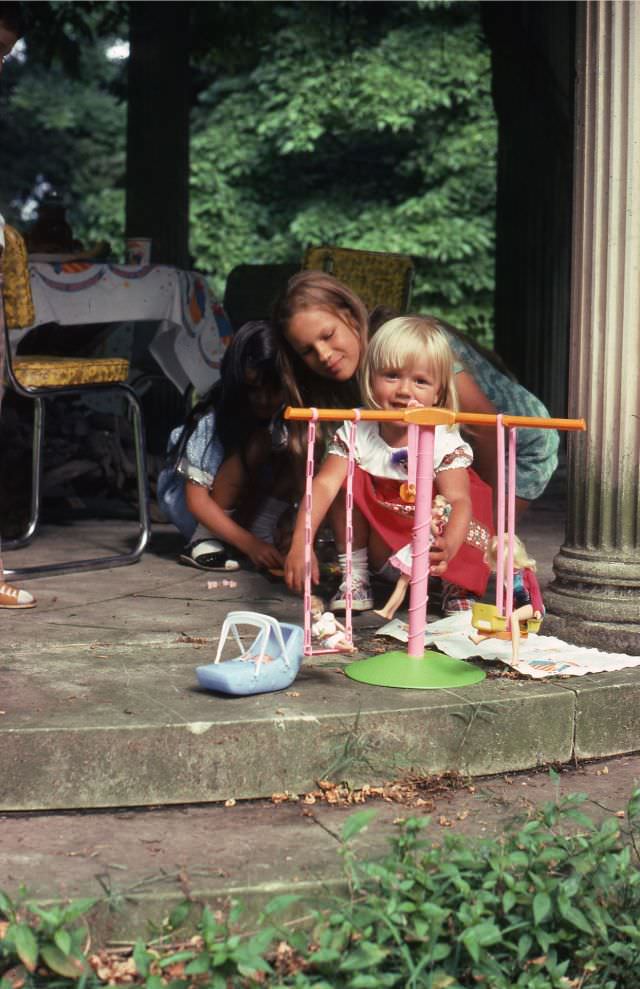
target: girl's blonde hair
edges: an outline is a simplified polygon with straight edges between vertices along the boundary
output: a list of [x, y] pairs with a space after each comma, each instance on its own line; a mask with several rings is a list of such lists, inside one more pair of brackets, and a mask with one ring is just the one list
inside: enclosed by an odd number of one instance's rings
[[437, 406], [457, 411], [457, 393], [454, 381], [454, 367], [453, 354], [445, 334], [434, 318], [409, 315], [393, 318], [381, 326], [372, 337], [363, 359], [360, 370], [360, 388], [364, 404], [371, 409], [379, 408], [373, 393], [373, 375], [391, 369], [398, 370], [419, 365], [429, 369], [434, 377], [438, 393], [436, 401]]
[[[529, 569], [536, 572], [536, 563], [535, 559], [529, 557], [525, 546], [518, 536], [514, 535], [514, 550], [513, 563], [515, 569]], [[493, 536], [489, 541], [485, 555], [488, 563], [493, 571], [495, 569], [497, 560], [498, 548], [498, 536]], [[505, 570], [508, 565], [508, 534], [504, 533], [504, 564]]]

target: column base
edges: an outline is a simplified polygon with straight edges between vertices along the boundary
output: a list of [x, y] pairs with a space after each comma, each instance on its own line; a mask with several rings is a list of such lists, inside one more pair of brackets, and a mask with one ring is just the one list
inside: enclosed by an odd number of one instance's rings
[[622, 556], [604, 556], [582, 548], [564, 546], [554, 560], [555, 579], [544, 593], [546, 612], [543, 632], [557, 636], [575, 644], [595, 647], [606, 651], [640, 655], [640, 563], [636, 557], [626, 559]]

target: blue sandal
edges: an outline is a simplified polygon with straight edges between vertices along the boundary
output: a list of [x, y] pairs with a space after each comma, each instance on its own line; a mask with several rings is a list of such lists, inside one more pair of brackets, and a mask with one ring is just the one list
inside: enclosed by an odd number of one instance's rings
[[[224, 620], [215, 660], [212, 664], [196, 667], [196, 673], [199, 684], [206, 689], [239, 696], [283, 690], [290, 686], [298, 674], [303, 657], [304, 635], [302, 627], [287, 623], [280, 623], [270, 616], [253, 612], [235, 611], [229, 613]], [[245, 650], [236, 625], [250, 625], [258, 628], [259, 632], [249, 647]], [[240, 655], [221, 662], [221, 654], [230, 632], [240, 649]]]

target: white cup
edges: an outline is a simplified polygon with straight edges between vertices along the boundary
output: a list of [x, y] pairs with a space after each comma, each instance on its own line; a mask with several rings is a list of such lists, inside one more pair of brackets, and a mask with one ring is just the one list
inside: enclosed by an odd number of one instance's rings
[[139, 237], [137, 238], [128, 238], [126, 241], [126, 260], [128, 265], [143, 266], [149, 264], [151, 259], [151, 254], [152, 238]]

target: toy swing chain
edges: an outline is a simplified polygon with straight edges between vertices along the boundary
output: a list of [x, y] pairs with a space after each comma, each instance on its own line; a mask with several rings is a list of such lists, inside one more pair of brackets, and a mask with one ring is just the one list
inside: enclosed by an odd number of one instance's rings
[[361, 418], [359, 409], [353, 409], [354, 418], [350, 426], [348, 452], [348, 463], [346, 497], [346, 516], [345, 520], [346, 542], [345, 605], [345, 636], [349, 646], [353, 645], [352, 626], [352, 607], [353, 603], [352, 584], [352, 555], [353, 533], [353, 481], [355, 466], [355, 450], [357, 430], [357, 425]]
[[513, 609], [513, 591], [514, 575], [513, 571], [514, 555], [515, 513], [516, 454], [516, 427], [509, 427], [508, 433], [509, 437], [508, 446], [508, 480], [507, 513], [508, 548], [506, 599], [505, 612], [508, 627], [510, 627], [510, 619]]
[[496, 588], [496, 605], [499, 614], [506, 617], [508, 625], [513, 608], [513, 576], [515, 517], [516, 451], [516, 441], [517, 427], [508, 427], [508, 478], [506, 487], [508, 548], [506, 590], [505, 594], [504, 565], [505, 501], [505, 447], [503, 415], [499, 413], [496, 418], [497, 442], [497, 486], [498, 490], [497, 523]]
[[497, 463], [497, 489], [498, 493], [497, 516], [497, 545], [496, 568], [496, 605], [499, 615], [504, 615], [504, 542], [505, 520], [505, 451], [503, 415], [499, 413], [496, 417]]
[[311, 516], [312, 502], [312, 488], [314, 469], [314, 455], [316, 431], [316, 424], [318, 417], [318, 408], [310, 408], [312, 416], [308, 423], [307, 438], [307, 453], [304, 503], [305, 507], [304, 579], [304, 627], [303, 656], [309, 656], [313, 655], [311, 636], [311, 567], [312, 545], [312, 520]]

